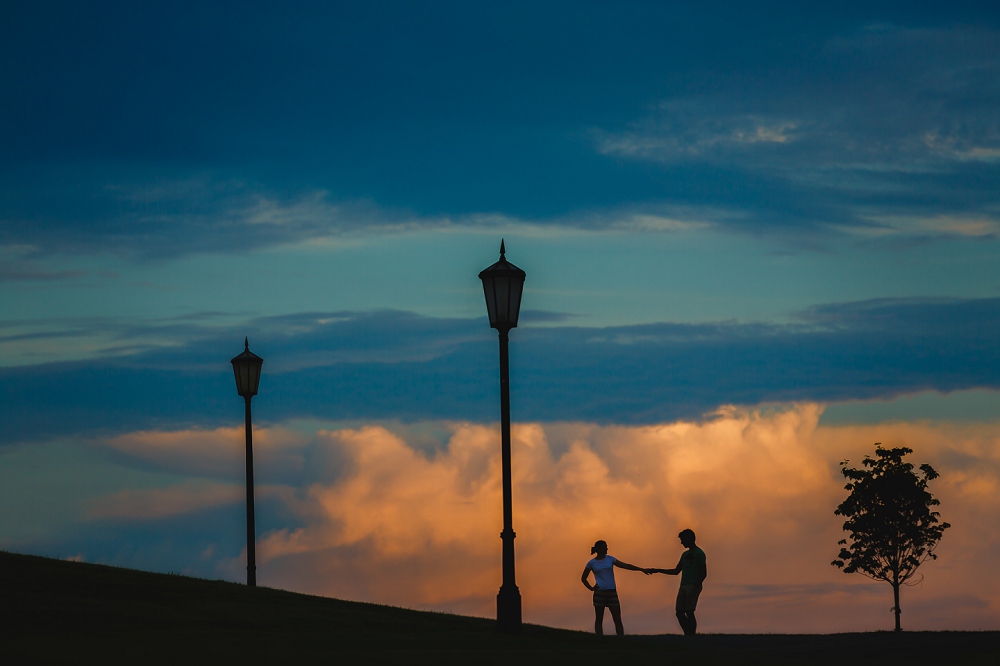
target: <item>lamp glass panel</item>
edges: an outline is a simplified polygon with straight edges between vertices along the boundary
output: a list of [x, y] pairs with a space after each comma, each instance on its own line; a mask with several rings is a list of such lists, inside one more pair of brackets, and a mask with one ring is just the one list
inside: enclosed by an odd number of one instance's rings
[[516, 277], [510, 280], [509, 315], [509, 324], [512, 328], [517, 326], [524, 281]]
[[497, 326], [508, 326], [510, 322], [509, 315], [509, 311], [511, 280], [509, 276], [496, 276], [495, 281], [497, 316]]
[[262, 364], [261, 362], [254, 361], [247, 364], [249, 372], [248, 381], [248, 387], [252, 395], [257, 395], [258, 390]]
[[245, 389], [247, 382], [246, 374], [247, 374], [246, 368], [244, 363], [236, 362], [233, 365], [236, 384], [239, 395], [244, 395], [246, 391]]
[[490, 326], [495, 328], [497, 324], [497, 309], [494, 280], [492, 277], [484, 277], [483, 284], [490, 324]]

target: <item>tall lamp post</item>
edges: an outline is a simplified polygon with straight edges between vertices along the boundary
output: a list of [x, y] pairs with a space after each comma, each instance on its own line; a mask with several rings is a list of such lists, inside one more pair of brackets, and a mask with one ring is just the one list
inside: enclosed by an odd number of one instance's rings
[[233, 367], [238, 393], [245, 401], [246, 472], [247, 564], [247, 586], [256, 588], [254, 502], [251, 405], [251, 398], [257, 394], [263, 359], [248, 350], [248, 337], [245, 341], [245, 350], [231, 360]]
[[525, 277], [525, 272], [507, 261], [505, 257], [505, 247], [502, 239], [499, 261], [479, 273], [479, 277], [482, 281], [489, 315], [490, 326], [498, 330], [500, 362], [500, 393], [501, 413], [503, 506], [502, 559], [502, 585], [497, 596], [497, 626], [500, 631], [511, 633], [520, 631], [521, 626], [521, 597], [515, 582], [514, 540], [516, 535], [512, 527], [511, 470], [509, 373], [508, 352], [508, 332], [516, 327]]

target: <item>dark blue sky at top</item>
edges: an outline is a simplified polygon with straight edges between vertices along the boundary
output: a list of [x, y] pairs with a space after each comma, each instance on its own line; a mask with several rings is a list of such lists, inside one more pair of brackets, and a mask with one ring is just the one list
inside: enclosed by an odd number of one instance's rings
[[[370, 202], [387, 218], [494, 213], [546, 223], [602, 226], [601, 212], [708, 206], [737, 213], [720, 218], [740, 230], [807, 236], [838, 225], [863, 224], [861, 212], [872, 207], [899, 214], [982, 213], [996, 207], [996, 161], [957, 160], [921, 145], [928, 132], [938, 136], [946, 152], [998, 146], [998, 13], [989, 3], [839, 4], [824, 8], [789, 4], [585, 3], [170, 3], [31, 3], [8, 5], [0, 32], [0, 164], [6, 185], [0, 187], [0, 240], [48, 249], [92, 252], [103, 249], [173, 254], [234, 248], [222, 213], [259, 191], [287, 201], [321, 190], [331, 201]], [[798, 140], [761, 146], [753, 152], [716, 138], [791, 123]], [[335, 219], [317, 227], [286, 226], [279, 235], [243, 236], [234, 249], [298, 239], [357, 224]], [[614, 147], [624, 135], [654, 148], [622, 152]]]
[[[991, 3], [712, 3], [66, 3], [24, 2], [6, 4], [0, 26], [0, 283], [1, 344], [20, 350], [2, 359], [4, 441], [159, 427], [230, 423], [233, 398], [227, 362], [246, 333], [267, 362], [262, 419], [495, 419], [495, 339], [480, 319], [426, 314], [463, 311], [464, 288], [477, 287], [466, 248], [448, 257], [470, 281], [449, 291], [436, 283], [410, 313], [388, 307], [364, 272], [328, 285], [269, 256], [273, 289], [316, 295], [315, 311], [289, 312], [279, 297], [251, 312], [229, 281], [181, 259], [247, 254], [350, 233], [369, 241], [387, 232], [453, 225], [490, 234], [490, 255], [474, 261], [476, 270], [495, 260], [493, 240], [522, 222], [535, 230], [580, 232], [581, 245], [550, 251], [551, 264], [599, 272], [602, 247], [588, 235], [643, 213], [775, 242], [741, 264], [731, 245], [695, 240], [689, 282], [708, 281], [696, 264], [704, 256], [737, 266], [725, 279], [739, 285], [765, 272], [790, 293], [854, 277], [816, 272], [799, 284], [768, 268], [783, 251], [836, 253], [883, 271], [931, 277], [909, 292], [894, 286], [851, 291], [833, 306], [795, 294], [815, 307], [778, 321], [657, 322], [592, 328], [537, 311], [515, 338], [516, 418], [637, 423], [699, 417], [722, 404], [882, 398], [929, 389], [998, 388], [997, 291], [987, 272], [1000, 224], [1000, 10]], [[627, 279], [596, 281], [606, 292], [644, 292], [659, 258], [652, 243]], [[560, 294], [598, 289], [573, 277], [546, 283], [538, 254], [528, 282], [557, 311]], [[173, 320], [186, 287], [161, 275], [191, 271], [201, 300]], [[972, 264], [971, 284], [927, 294], [927, 284]], [[881, 244], [940, 246], [940, 254], [880, 256]], [[371, 295], [370, 310], [320, 300], [339, 290]], [[759, 296], [765, 314], [780, 309], [752, 288], [707, 295], [722, 302]], [[858, 251], [856, 229], [894, 232]], [[378, 270], [394, 277], [399, 254], [387, 254]], [[65, 342], [73, 362], [44, 362]], [[134, 267], [167, 265], [156, 281]], [[681, 280], [647, 297], [666, 299]], [[516, 247], [528, 253], [530, 233]]]

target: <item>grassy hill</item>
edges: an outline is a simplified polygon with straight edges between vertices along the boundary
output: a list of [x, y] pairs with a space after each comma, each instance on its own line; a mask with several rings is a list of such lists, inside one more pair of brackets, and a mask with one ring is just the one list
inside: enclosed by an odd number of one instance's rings
[[0, 637], [0, 663], [76, 663], [197, 664], [330, 663], [539, 664], [544, 663], [601, 664], [614, 663], [698, 665], [705, 664], [1000, 664], [1000, 632], [882, 633], [817, 635], [741, 635], [598, 637], [590, 634], [528, 625], [518, 637], [496, 634], [493, 621], [310, 596], [265, 588], [249, 589], [241, 585], [0, 552]]

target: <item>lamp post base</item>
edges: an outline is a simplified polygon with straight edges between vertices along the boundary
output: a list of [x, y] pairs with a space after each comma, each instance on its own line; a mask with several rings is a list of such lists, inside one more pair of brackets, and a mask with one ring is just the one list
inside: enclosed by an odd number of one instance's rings
[[521, 612], [521, 598], [518, 587], [514, 585], [501, 586], [497, 598], [497, 630], [504, 633], [520, 633], [522, 621]]

